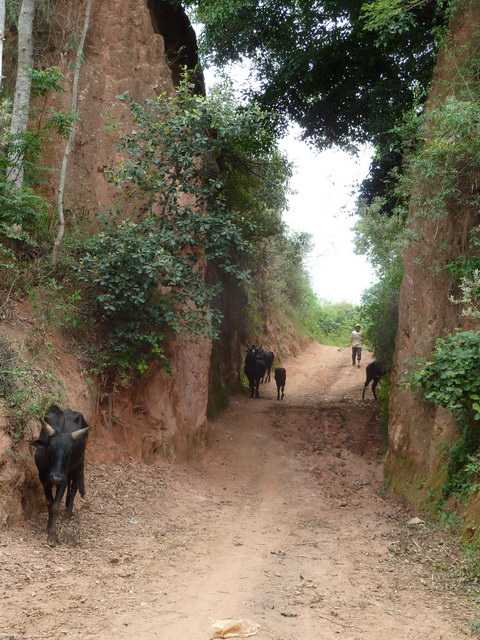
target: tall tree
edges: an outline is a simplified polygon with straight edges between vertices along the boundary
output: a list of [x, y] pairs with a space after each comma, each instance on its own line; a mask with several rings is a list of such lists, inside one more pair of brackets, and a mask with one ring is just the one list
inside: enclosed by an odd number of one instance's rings
[[6, 0], [0, 0], [0, 91], [3, 83], [3, 48], [5, 37], [5, 31], [6, 9]]
[[78, 101], [80, 74], [84, 51], [85, 42], [89, 27], [93, 0], [87, 0], [86, 3], [83, 27], [77, 51], [74, 69], [71, 106], [72, 114], [74, 118], [64, 151], [60, 173], [60, 177], [57, 198], [57, 206], [59, 225], [52, 253], [52, 261], [54, 265], [57, 262], [59, 249], [64, 235], [65, 227], [64, 204], [64, 194], [69, 157], [74, 143], [76, 132], [76, 125], [78, 118]]
[[[35, 13], [36, 0], [22, 0], [18, 23], [18, 55], [16, 83], [11, 125], [11, 134], [18, 143], [22, 135], [27, 129], [29, 116], [33, 59], [33, 25]], [[22, 187], [24, 176], [23, 155], [20, 150], [21, 144], [16, 144], [10, 160], [11, 164], [8, 174], [10, 180], [16, 183], [17, 187]]]

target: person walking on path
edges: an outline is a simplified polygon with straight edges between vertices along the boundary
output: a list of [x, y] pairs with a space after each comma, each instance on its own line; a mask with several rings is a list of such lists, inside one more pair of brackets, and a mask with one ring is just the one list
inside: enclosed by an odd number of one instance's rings
[[356, 362], [358, 367], [360, 367], [361, 356], [362, 352], [362, 343], [361, 326], [357, 324], [352, 332], [351, 336], [352, 356], [352, 366], [355, 366]]

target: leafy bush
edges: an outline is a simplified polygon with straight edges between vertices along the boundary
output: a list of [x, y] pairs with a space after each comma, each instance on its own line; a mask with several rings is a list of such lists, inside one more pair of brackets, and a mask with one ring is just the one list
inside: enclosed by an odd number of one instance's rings
[[480, 429], [478, 424], [480, 420], [480, 334], [474, 331], [461, 331], [438, 339], [431, 360], [420, 364], [419, 368], [412, 374], [411, 382], [414, 388], [419, 389], [426, 400], [451, 411], [455, 417], [460, 429], [460, 436], [450, 449], [448, 465], [448, 478], [443, 490], [445, 496], [455, 493], [464, 493], [470, 482], [475, 457], [480, 445]]
[[11, 266], [16, 252], [20, 254], [34, 250], [38, 245], [38, 241], [45, 238], [48, 222], [48, 207], [46, 202], [29, 188], [18, 189], [15, 185], [7, 181], [0, 180], [0, 252], [7, 261], [1, 266], [5, 267]]
[[182, 234], [176, 235], [169, 218], [155, 218], [149, 217], [138, 223], [126, 221], [117, 224], [110, 222], [106, 224], [104, 230], [87, 240], [82, 248], [82, 255], [75, 269], [94, 317], [100, 322], [100, 333], [104, 342], [96, 370], [117, 369], [125, 376], [134, 368], [141, 374], [153, 358], [166, 365], [167, 361], [163, 346], [167, 334], [184, 331], [211, 336], [214, 332], [213, 319], [209, 304], [213, 290], [205, 284], [202, 269], [197, 266], [198, 257], [194, 253], [185, 251]]

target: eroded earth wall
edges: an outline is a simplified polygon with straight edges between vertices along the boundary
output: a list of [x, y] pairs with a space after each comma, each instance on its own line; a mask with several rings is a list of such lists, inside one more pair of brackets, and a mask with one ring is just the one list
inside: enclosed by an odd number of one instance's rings
[[[456, 437], [456, 426], [451, 416], [446, 410], [427, 404], [404, 384], [417, 359], [430, 357], [436, 338], [451, 333], [455, 328], [465, 326], [458, 307], [450, 302], [449, 297], [455, 292], [452, 278], [445, 268], [448, 262], [467, 252], [469, 231], [479, 223], [478, 213], [468, 204], [472, 194], [466, 194], [464, 207], [450, 206], [447, 218], [434, 220], [422, 218], [412, 206], [408, 217], [412, 240], [405, 255], [405, 273], [401, 289], [399, 325], [390, 409], [389, 449], [386, 462], [387, 479], [394, 489], [414, 502], [425, 504], [431, 489], [436, 489], [443, 483], [445, 471], [444, 456], [445, 447]], [[465, 61], [478, 53], [480, 26], [480, 3], [467, 1], [453, 20], [449, 38], [438, 61], [427, 108], [432, 109], [455, 95], [461, 82], [459, 71]], [[432, 189], [432, 185], [418, 183], [413, 187], [420, 193]]]

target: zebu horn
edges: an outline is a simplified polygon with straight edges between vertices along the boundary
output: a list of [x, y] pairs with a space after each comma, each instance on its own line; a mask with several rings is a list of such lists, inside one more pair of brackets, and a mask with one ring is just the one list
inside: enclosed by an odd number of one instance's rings
[[75, 431], [71, 433], [71, 436], [73, 440], [76, 440], [80, 438], [89, 431], [89, 427], [81, 429]]
[[56, 433], [55, 429], [50, 425], [43, 420], [42, 419], [42, 424], [48, 435], [49, 436], [51, 437], [55, 435]]

